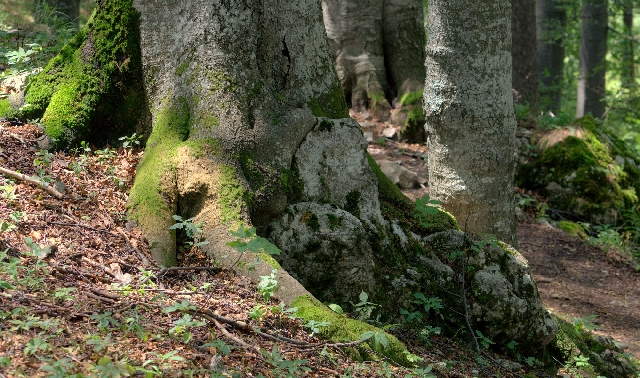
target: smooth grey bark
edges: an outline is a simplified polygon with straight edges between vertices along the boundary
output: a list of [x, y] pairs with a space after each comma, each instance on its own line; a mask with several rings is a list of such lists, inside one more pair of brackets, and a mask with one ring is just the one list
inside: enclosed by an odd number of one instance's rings
[[421, 0], [322, 0], [325, 25], [340, 81], [351, 106], [358, 110], [369, 108], [375, 111], [378, 116], [388, 117], [389, 101], [406, 93], [421, 91], [424, 83], [424, 69], [423, 65], [424, 47], [423, 10]]
[[566, 10], [560, 1], [556, 0], [537, 0], [536, 5], [537, 37], [538, 66], [540, 83], [541, 108], [546, 111], [550, 111], [554, 113], [558, 113], [560, 109], [562, 96], [562, 86], [565, 48], [564, 48], [562, 36], [566, 25]]
[[608, 0], [584, 0], [581, 9], [581, 25], [580, 32], [581, 38], [579, 54], [580, 59], [576, 114], [578, 118], [590, 113], [597, 118], [604, 117], [606, 106], [605, 99], [605, 83], [607, 42], [608, 20]]
[[79, 27], [79, 18], [80, 4], [80, 0], [48, 0], [47, 3], [55, 8], [60, 13], [65, 16], [65, 21], [70, 22], [75, 25], [76, 29], [80, 28]]
[[511, 52], [512, 60], [512, 86], [515, 92], [517, 102], [529, 104], [532, 114], [537, 114], [539, 106], [538, 73], [538, 61], [536, 51], [536, 4], [535, 0], [513, 0], [512, 5], [512, 16], [511, 20], [512, 36], [512, 48]]
[[516, 120], [514, 113], [511, 86], [511, 5], [509, 0], [480, 1], [454, 0], [431, 0], [428, 6], [426, 63], [427, 71], [424, 99], [429, 151], [429, 174], [430, 196], [442, 202], [443, 207], [454, 215], [463, 229], [473, 234], [493, 234], [506, 243], [516, 246], [513, 182], [515, 164], [514, 157]]

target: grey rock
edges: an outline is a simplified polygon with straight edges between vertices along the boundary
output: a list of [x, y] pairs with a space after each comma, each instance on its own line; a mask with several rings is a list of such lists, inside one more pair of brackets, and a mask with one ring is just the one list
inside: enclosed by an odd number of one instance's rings
[[408, 189], [419, 188], [426, 184], [427, 180], [418, 176], [418, 175], [404, 167], [402, 167], [399, 163], [386, 160], [381, 160], [377, 162], [384, 174], [395, 184], [404, 189]]
[[384, 137], [389, 139], [396, 140], [397, 140], [398, 137], [397, 132], [395, 128], [390, 127], [388, 128], [383, 129], [382, 133]]
[[361, 122], [360, 124], [361, 128], [370, 128], [375, 126], [375, 124], [371, 122]]
[[374, 141], [374, 137], [372, 132], [363, 132], [365, 139], [368, 143], [370, 143]]

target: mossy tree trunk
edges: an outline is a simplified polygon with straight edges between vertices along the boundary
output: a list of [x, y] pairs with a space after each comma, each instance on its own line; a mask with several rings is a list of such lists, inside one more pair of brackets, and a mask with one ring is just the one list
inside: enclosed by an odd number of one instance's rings
[[[455, 309], [441, 318], [447, 329], [458, 330], [462, 303], [458, 276], [470, 282], [466, 292], [472, 326], [498, 342], [515, 340], [534, 349], [549, 343], [556, 327], [541, 303], [525, 260], [514, 250], [503, 246], [472, 250], [469, 239], [458, 229], [452, 216], [441, 210], [421, 220], [413, 218], [414, 204], [401, 194], [366, 153], [367, 144], [356, 122], [348, 117], [348, 111], [327, 43], [319, 0], [219, 1], [203, 0], [158, 2], [122, 0], [121, 7], [110, 11], [135, 15], [140, 27], [142, 78], [153, 128], [129, 198], [129, 217], [139, 223], [150, 242], [154, 258], [163, 265], [175, 265], [176, 236], [170, 229], [174, 214], [202, 223], [203, 237], [211, 243], [201, 247], [220, 264], [247, 274], [256, 280], [277, 270], [277, 296], [287, 304], [300, 305], [299, 315], [318, 321], [337, 317], [309, 295], [309, 291], [320, 300], [343, 305], [348, 312], [363, 290], [369, 294], [369, 301], [380, 304], [380, 315], [389, 320], [398, 317], [398, 309], [412, 305], [413, 294], [423, 292], [438, 296]], [[253, 226], [283, 251], [276, 260], [265, 254], [238, 253], [226, 244], [240, 225]], [[456, 256], [462, 251], [468, 252], [467, 271], [459, 275], [462, 263]], [[70, 99], [82, 98], [81, 86], [69, 87]], [[397, 358], [402, 345], [392, 342]]]
[[421, 0], [322, 0], [324, 21], [337, 71], [348, 101], [353, 108], [359, 110], [370, 109], [378, 116], [384, 118], [389, 116], [390, 103], [394, 98], [413, 93], [422, 92], [424, 85], [424, 49], [423, 8]]
[[25, 104], [20, 110], [20, 115], [26, 119], [39, 119], [55, 148], [65, 149], [76, 146], [82, 141], [103, 145], [108, 142], [117, 142], [117, 137], [135, 132], [145, 133], [148, 127], [148, 115], [142, 79], [142, 66], [140, 58], [139, 19], [138, 15], [127, 0], [98, 1], [94, 14], [85, 26], [41, 72], [31, 80], [25, 98]]
[[461, 227], [472, 234], [491, 234], [516, 247], [513, 186], [515, 131], [516, 126], [511, 89], [511, 2], [506, 0], [481, 1], [447, 0], [434, 0], [429, 2], [427, 60], [427, 76], [424, 99], [429, 145], [429, 175], [430, 195], [443, 203], [444, 208], [456, 217]]

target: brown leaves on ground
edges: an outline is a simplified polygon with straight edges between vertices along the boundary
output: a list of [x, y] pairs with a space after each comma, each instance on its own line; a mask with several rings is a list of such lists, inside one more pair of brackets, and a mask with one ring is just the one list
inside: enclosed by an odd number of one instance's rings
[[[132, 375], [157, 376], [212, 376], [212, 367], [220, 372], [219, 376], [258, 377], [302, 376], [307, 377], [403, 377], [419, 371], [397, 366], [381, 357], [379, 361], [356, 362], [347, 357], [345, 348], [323, 346], [325, 342], [309, 335], [311, 331], [273, 300], [265, 304], [253, 283], [228, 271], [221, 270], [197, 249], [183, 249], [180, 265], [200, 269], [162, 270], [151, 262], [148, 245], [138, 228], [126, 222], [126, 201], [142, 151], [106, 148], [92, 151], [85, 144], [70, 153], [38, 151], [35, 141], [42, 134], [35, 125], [12, 126], [0, 123], [0, 165], [64, 189], [64, 199], [55, 199], [34, 185], [0, 176], [0, 377], [83, 376], [115, 377]], [[461, 377], [470, 376], [520, 376], [493, 364], [479, 366], [474, 351], [462, 348], [446, 338], [436, 337], [429, 348], [416, 345], [410, 349], [424, 360], [419, 366], [432, 366], [439, 376]]]

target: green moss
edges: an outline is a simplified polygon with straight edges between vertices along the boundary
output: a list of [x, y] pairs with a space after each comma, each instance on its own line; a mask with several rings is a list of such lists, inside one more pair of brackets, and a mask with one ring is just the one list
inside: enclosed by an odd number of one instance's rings
[[283, 190], [287, 197], [289, 203], [294, 203], [299, 201], [303, 197], [304, 189], [304, 184], [299, 175], [296, 162], [294, 157], [291, 170], [285, 170], [281, 171], [280, 184]]
[[270, 255], [266, 253], [262, 252], [259, 254], [259, 258], [269, 265], [274, 269], [281, 269], [281, 265]]
[[177, 67], [176, 66], [175, 73], [175, 74], [179, 76], [183, 75], [186, 70], [189, 66], [189, 62], [187, 62], [185, 61]]
[[566, 232], [574, 235], [579, 236], [584, 239], [588, 238], [587, 234], [582, 226], [576, 223], [568, 221], [563, 220], [563, 221], [558, 222], [558, 227], [564, 231]]
[[[576, 126], [581, 126], [581, 136], [571, 135], [550, 147], [543, 146], [538, 158], [518, 168], [516, 175], [516, 186], [537, 191], [544, 195], [550, 195], [550, 205], [561, 210], [575, 212], [582, 216], [600, 217], [610, 209], [620, 209], [629, 208], [638, 204], [638, 191], [640, 187], [640, 172], [631, 164], [625, 164], [623, 168], [615, 162], [615, 155], [635, 161], [634, 154], [624, 149], [614, 136], [605, 133], [597, 127], [597, 122], [590, 117], [585, 117], [577, 121]], [[552, 181], [567, 189], [563, 195], [559, 195], [547, 192], [547, 187]]]
[[321, 120], [318, 130], [321, 132], [327, 131], [331, 132], [333, 126], [332, 122], [329, 121], [325, 119]]
[[12, 108], [12, 107], [8, 99], [0, 99], [0, 118], [7, 118], [12, 117], [15, 112]]
[[341, 227], [342, 223], [342, 218], [334, 215], [335, 214], [327, 214], [327, 216], [329, 224], [331, 231], [334, 231], [340, 227]]
[[21, 109], [21, 118], [40, 118], [45, 130], [54, 141], [56, 147], [61, 148], [74, 145], [84, 140], [97, 144], [116, 141], [119, 136], [132, 133], [143, 118], [145, 106], [145, 96], [142, 84], [142, 70], [139, 35], [139, 13], [133, 8], [131, 0], [116, 0], [100, 3], [88, 23], [41, 72], [32, 79], [25, 97], [26, 106]]
[[307, 104], [315, 117], [323, 117], [335, 119], [342, 118], [349, 118], [349, 113], [344, 94], [339, 83], [336, 82], [328, 93], [312, 99]]
[[400, 98], [399, 101], [400, 105], [412, 105], [417, 103], [422, 100], [423, 92], [424, 91], [414, 91], [416, 92], [411, 92], [403, 94]]
[[235, 168], [224, 164], [221, 168], [221, 186], [218, 194], [221, 207], [221, 219], [223, 223], [227, 223], [236, 224], [241, 222], [243, 210], [247, 208], [247, 203], [250, 202], [250, 198], [247, 198], [247, 193], [237, 178], [237, 173]]
[[301, 219], [312, 231], [317, 232], [320, 230], [320, 226], [319, 219], [316, 214], [313, 213], [309, 211], [305, 211], [307, 212], [303, 213]]
[[[147, 148], [143, 158], [138, 167], [135, 181], [130, 193], [128, 205], [129, 217], [138, 222], [147, 233], [155, 236], [166, 234], [168, 227], [172, 224], [171, 217], [175, 212], [175, 203], [173, 191], [164, 181], [176, 167], [175, 157], [177, 148], [182, 144], [188, 132], [190, 118], [189, 113], [189, 108], [184, 98], [173, 100], [168, 95], [158, 110], [154, 130], [147, 142]], [[172, 265], [175, 261], [175, 251], [169, 251], [167, 246], [163, 246], [164, 261], [165, 265]]]
[[358, 190], [353, 190], [346, 194], [344, 209], [352, 214], [358, 218], [360, 217], [360, 208], [359, 206], [361, 194]]
[[[300, 296], [291, 303], [291, 307], [298, 307], [297, 315], [307, 322], [313, 320], [317, 322], [327, 321], [331, 325], [321, 328], [320, 336], [335, 342], [347, 342], [360, 340], [365, 332], [385, 333], [381, 329], [360, 321], [348, 318], [343, 315], [337, 314], [317, 300], [308, 296]], [[407, 349], [397, 338], [390, 334], [386, 334], [388, 341], [388, 346], [381, 353], [396, 362], [402, 364], [407, 364], [404, 353]], [[364, 348], [354, 349], [350, 349], [350, 354], [355, 358], [360, 360], [371, 359], [379, 359], [374, 353], [370, 353], [372, 347], [367, 343], [363, 343]]]
[[555, 314], [556, 321], [558, 325], [558, 332], [555, 339], [546, 349], [558, 360], [566, 364], [574, 362], [574, 358], [582, 355], [589, 358], [589, 366], [574, 368], [580, 371], [581, 376], [595, 376], [620, 377], [620, 375], [607, 369], [607, 364], [597, 355], [609, 347], [597, 342], [590, 333], [577, 329], [573, 325]]

